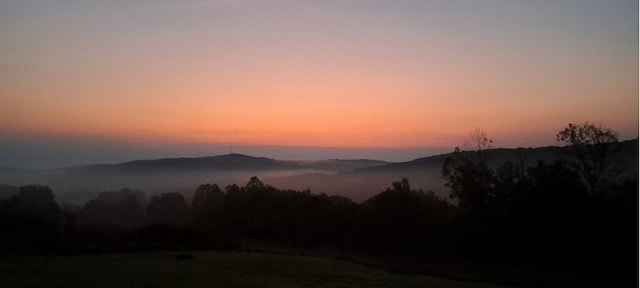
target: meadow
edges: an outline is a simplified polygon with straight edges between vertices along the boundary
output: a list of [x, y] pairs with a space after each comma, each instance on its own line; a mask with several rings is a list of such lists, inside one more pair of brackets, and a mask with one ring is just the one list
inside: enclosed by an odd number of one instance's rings
[[505, 287], [489, 284], [421, 276], [394, 274], [363, 265], [337, 259], [247, 252], [197, 252], [193, 253], [167, 252], [149, 253], [107, 254], [90, 254], [71, 256], [2, 256], [0, 263], [0, 287], [189, 287], [479, 287]]

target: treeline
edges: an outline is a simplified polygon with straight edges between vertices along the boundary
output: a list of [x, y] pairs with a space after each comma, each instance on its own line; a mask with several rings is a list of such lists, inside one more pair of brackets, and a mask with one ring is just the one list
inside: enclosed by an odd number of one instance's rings
[[561, 164], [539, 165], [521, 176], [513, 164], [508, 163], [496, 172], [479, 165], [469, 164], [470, 175], [460, 176], [460, 186], [452, 189], [458, 193], [456, 206], [430, 192], [412, 189], [407, 179], [394, 183], [392, 187], [362, 203], [355, 203], [347, 198], [303, 191], [279, 190], [253, 178], [244, 186], [231, 185], [222, 189], [213, 183], [199, 186], [190, 204], [180, 193], [166, 193], [146, 199], [142, 192], [126, 189], [103, 193], [74, 212], [62, 209], [55, 203], [52, 191], [44, 186], [20, 186], [18, 193], [0, 202], [0, 247], [4, 253], [35, 253], [40, 254], [117, 252], [177, 249], [181, 250], [242, 249], [324, 251], [331, 255], [346, 255], [379, 258], [387, 268], [404, 272], [451, 274], [460, 273], [493, 279], [508, 279], [514, 281], [555, 281], [565, 279], [582, 283], [586, 277], [609, 281], [613, 279], [633, 281], [636, 274], [637, 216], [637, 183], [629, 181], [612, 186], [611, 194], [595, 196], [588, 193], [577, 176]]
[[550, 164], [542, 163], [528, 169], [521, 161], [507, 162], [496, 169], [490, 168], [483, 148], [489, 139], [478, 137], [479, 148], [473, 151], [455, 150], [444, 164], [442, 174], [450, 191], [450, 200], [439, 197], [432, 192], [412, 188], [407, 178], [394, 183], [391, 187], [361, 203], [356, 203], [347, 198], [303, 191], [283, 190], [270, 186], [253, 177], [244, 186], [232, 185], [222, 188], [214, 184], [200, 184], [189, 204], [181, 193], [166, 193], [147, 198], [142, 192], [126, 189], [102, 193], [76, 210], [60, 209], [50, 188], [35, 185], [20, 187], [16, 193], [0, 202], [0, 248], [5, 253], [89, 253], [178, 249], [182, 250], [217, 249], [257, 249], [271, 251], [309, 251], [326, 255], [368, 259], [396, 271], [501, 280], [526, 286], [593, 286], [598, 287], [635, 286], [637, 278], [638, 188], [637, 179], [617, 179], [612, 165], [607, 165], [608, 145], [604, 143], [571, 143], [570, 156]]
[[256, 177], [252, 177], [245, 186], [231, 185], [223, 189], [215, 184], [202, 184], [196, 190], [190, 204], [181, 193], [173, 192], [147, 197], [140, 191], [125, 189], [100, 193], [97, 198], [86, 202], [81, 208], [69, 210], [60, 208], [54, 200], [54, 193], [46, 186], [32, 185], [20, 187], [13, 195], [0, 201], [1, 248], [5, 252], [63, 253], [68, 252], [100, 252], [160, 249], [239, 249], [254, 245], [265, 248], [324, 249], [340, 252], [369, 253], [402, 253], [413, 254], [417, 250], [431, 254], [443, 250], [437, 246], [445, 244], [438, 235], [445, 235], [456, 208], [447, 201], [429, 192], [412, 189], [407, 179], [393, 183], [393, 187], [360, 204], [342, 196], [321, 194], [314, 194], [309, 191], [281, 190], [263, 183]]

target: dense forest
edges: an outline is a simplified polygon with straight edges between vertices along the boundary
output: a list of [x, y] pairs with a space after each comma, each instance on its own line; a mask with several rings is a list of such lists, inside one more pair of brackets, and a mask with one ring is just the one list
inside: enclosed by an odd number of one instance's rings
[[16, 187], [4, 186], [2, 190], [8, 192], [0, 202], [0, 251], [5, 254], [36, 254], [41, 255], [168, 250], [253, 250], [284, 253], [298, 253], [343, 258], [379, 266], [392, 271], [492, 281], [522, 286], [634, 286], [637, 280], [638, 178], [621, 178], [615, 164], [608, 160], [617, 152], [609, 145], [617, 140], [613, 132], [587, 124], [570, 126], [558, 133], [558, 141], [567, 143], [566, 155], [551, 163], [540, 163], [528, 168], [517, 162], [508, 161], [494, 170], [487, 163], [485, 151], [491, 141], [482, 133], [475, 134], [473, 149], [455, 149], [442, 168], [442, 176], [450, 190], [449, 198], [438, 197], [434, 192], [411, 188], [409, 179], [400, 179], [385, 190], [360, 203], [335, 195], [317, 194], [312, 191], [281, 190], [253, 177], [244, 186], [230, 185], [223, 188], [215, 184], [201, 184], [190, 202], [180, 193], [164, 193], [148, 197], [141, 191], [126, 189], [103, 192], [80, 207], [72, 208], [58, 205], [50, 188], [38, 185]]

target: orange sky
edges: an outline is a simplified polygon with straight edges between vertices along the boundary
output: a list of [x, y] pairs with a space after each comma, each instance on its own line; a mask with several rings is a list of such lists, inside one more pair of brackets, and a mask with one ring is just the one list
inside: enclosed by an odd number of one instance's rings
[[91, 1], [76, 3], [50, 1], [46, 3], [2, 2], [0, 9], [0, 134], [64, 137], [83, 136], [114, 140], [151, 142], [264, 144], [269, 145], [350, 147], [383, 147], [460, 146], [469, 132], [478, 127], [494, 138], [498, 147], [554, 145], [555, 133], [571, 122], [596, 121], [619, 132], [623, 139], [638, 137], [638, 4], [634, 1], [579, 1], [520, 3], [497, 1], [470, 2], [356, 1], [333, 2], [249, 1], [203, 1], [130, 3]]

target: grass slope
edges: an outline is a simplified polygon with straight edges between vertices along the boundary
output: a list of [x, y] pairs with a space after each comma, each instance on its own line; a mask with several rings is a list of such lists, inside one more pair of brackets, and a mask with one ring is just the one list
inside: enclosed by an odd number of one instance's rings
[[0, 287], [188, 287], [500, 287], [495, 285], [419, 276], [393, 274], [365, 266], [335, 259], [240, 252], [199, 252], [191, 254], [166, 253], [153, 253], [69, 256], [46, 257], [36, 256], [20, 256], [0, 257]]

